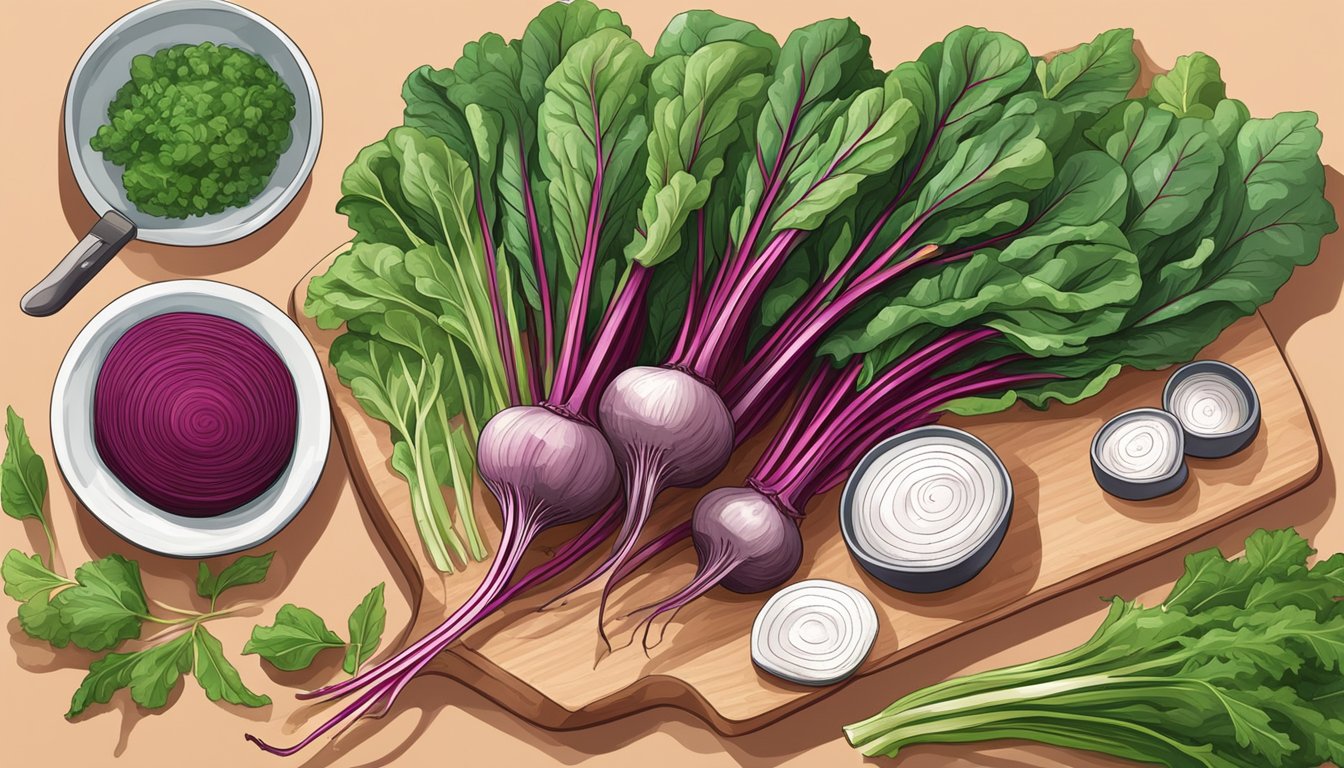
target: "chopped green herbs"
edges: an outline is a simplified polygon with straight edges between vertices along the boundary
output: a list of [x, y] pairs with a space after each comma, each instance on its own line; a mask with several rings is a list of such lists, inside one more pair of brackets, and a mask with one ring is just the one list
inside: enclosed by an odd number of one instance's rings
[[130, 201], [144, 213], [173, 219], [218, 212], [247, 204], [262, 191], [291, 139], [290, 124], [296, 113], [294, 95], [276, 73], [261, 57], [235, 48], [206, 42], [196, 45], [178, 45], [132, 59], [129, 79], [108, 106], [108, 120], [91, 139], [89, 144], [111, 162], [123, 167], [122, 182]]

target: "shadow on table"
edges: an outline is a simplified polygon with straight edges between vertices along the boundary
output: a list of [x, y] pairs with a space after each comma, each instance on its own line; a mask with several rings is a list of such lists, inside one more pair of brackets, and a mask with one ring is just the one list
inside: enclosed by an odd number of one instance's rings
[[[293, 521], [271, 539], [241, 554], [251, 554], [275, 553], [265, 580], [258, 584], [240, 586], [230, 591], [228, 603], [244, 604], [264, 601], [279, 594], [289, 583], [328, 526], [347, 483], [344, 461], [337, 441], [332, 440], [319, 481], [307, 503]], [[148, 553], [123, 540], [95, 518], [69, 489], [62, 485], [74, 510], [80, 537], [91, 559], [114, 553], [138, 561], [147, 592], [167, 603], [192, 605], [203, 610], [207, 608], [195, 594], [194, 587], [198, 562], [205, 562], [215, 574], [240, 555], [236, 553], [203, 560], [174, 558]]]

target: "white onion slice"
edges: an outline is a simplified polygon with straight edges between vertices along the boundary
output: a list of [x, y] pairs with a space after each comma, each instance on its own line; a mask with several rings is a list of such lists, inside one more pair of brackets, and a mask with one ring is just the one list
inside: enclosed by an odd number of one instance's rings
[[1218, 361], [1198, 361], [1181, 367], [1169, 379], [1163, 395], [1164, 408], [1177, 417], [1185, 433], [1185, 451], [1190, 455], [1207, 458], [1221, 458], [1242, 449], [1254, 438], [1259, 426], [1260, 408], [1258, 397], [1248, 378], [1234, 367]]
[[1169, 409], [1179, 420], [1187, 433], [1212, 436], [1227, 433], [1241, 426], [1249, 413], [1249, 403], [1244, 393], [1223, 376], [1209, 372], [1192, 374], [1180, 381], [1173, 389]]
[[976, 575], [995, 553], [1008, 526], [1013, 500], [1011, 481], [1000, 460], [987, 445], [970, 434], [949, 427], [931, 426], [907, 431], [881, 443], [868, 453], [850, 476], [841, 501], [841, 529], [852, 552], [867, 571], [889, 585], [908, 591], [931, 592], [955, 587]]
[[849, 586], [828, 580], [813, 579], [791, 585], [775, 593], [759, 611], [753, 625], [751, 639], [752, 660], [763, 671], [794, 683], [813, 686], [829, 685], [849, 677], [865, 660], [875, 641], [877, 630], [877, 614], [868, 598]]
[[1184, 439], [1181, 425], [1170, 412], [1152, 408], [1139, 408], [1120, 414], [1103, 425], [1094, 438], [1091, 450], [1093, 472], [1099, 484], [1108, 492], [1125, 499], [1142, 500], [1172, 492], [1183, 484], [1187, 474], [1184, 459]]

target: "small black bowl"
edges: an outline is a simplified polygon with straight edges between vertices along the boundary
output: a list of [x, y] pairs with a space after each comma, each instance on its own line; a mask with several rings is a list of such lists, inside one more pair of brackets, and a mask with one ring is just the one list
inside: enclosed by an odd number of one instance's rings
[[[1237, 368], [1224, 362], [1212, 360], [1202, 360], [1186, 364], [1173, 373], [1163, 390], [1163, 408], [1175, 415], [1184, 433], [1185, 454], [1200, 458], [1223, 458], [1244, 449], [1257, 435], [1261, 420], [1261, 407], [1259, 398], [1249, 378]], [[1174, 408], [1173, 397], [1178, 386], [1190, 376], [1202, 373], [1218, 376], [1240, 391], [1246, 400], [1248, 408], [1247, 414], [1239, 426], [1230, 431], [1217, 434], [1201, 433], [1188, 428]]]

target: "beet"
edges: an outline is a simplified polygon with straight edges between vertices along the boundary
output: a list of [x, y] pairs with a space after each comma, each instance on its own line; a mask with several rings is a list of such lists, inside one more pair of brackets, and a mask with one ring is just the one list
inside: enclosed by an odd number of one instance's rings
[[94, 440], [99, 455], [110, 471], [137, 496], [167, 512], [188, 517], [208, 517], [223, 514], [256, 499], [281, 476], [293, 455], [297, 426], [297, 397], [290, 373], [278, 354], [254, 332], [234, 320], [207, 314], [178, 312], [147, 318], [125, 332], [109, 351], [97, 378], [93, 404]]

